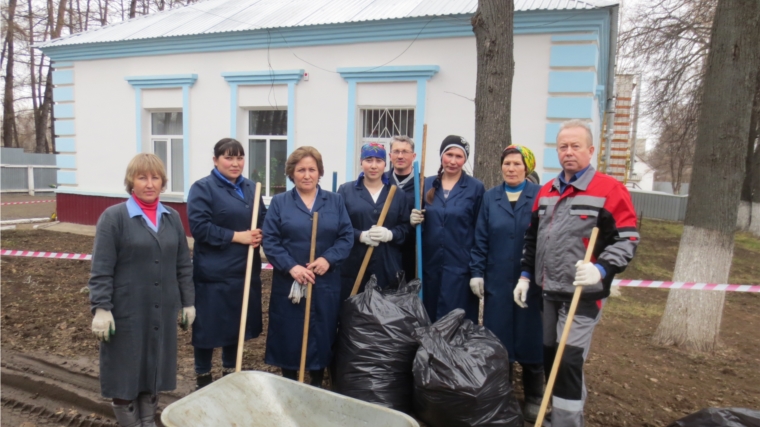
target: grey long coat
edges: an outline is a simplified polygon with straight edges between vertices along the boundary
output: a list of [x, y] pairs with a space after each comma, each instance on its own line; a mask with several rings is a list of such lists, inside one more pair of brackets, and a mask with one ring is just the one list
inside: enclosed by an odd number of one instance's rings
[[98, 308], [112, 311], [115, 322], [115, 334], [108, 343], [100, 344], [100, 372], [101, 392], [104, 397], [133, 400], [142, 392], [154, 393], [176, 389], [177, 353], [177, 321], [180, 308], [194, 305], [194, 289], [192, 279], [192, 266], [187, 242], [179, 215], [175, 210], [165, 207], [171, 213], [161, 215], [158, 234], [149, 228], [142, 216], [130, 218], [125, 202], [105, 209], [97, 224], [89, 288], [92, 313]]

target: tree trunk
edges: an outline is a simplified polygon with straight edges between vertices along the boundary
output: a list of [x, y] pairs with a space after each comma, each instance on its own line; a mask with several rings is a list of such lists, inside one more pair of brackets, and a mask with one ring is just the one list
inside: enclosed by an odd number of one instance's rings
[[136, 10], [137, 0], [130, 0], [129, 19], [131, 19], [135, 17], [136, 15]]
[[14, 138], [15, 132], [15, 115], [13, 89], [14, 85], [14, 19], [17, 0], [9, 0], [8, 7], [8, 20], [5, 24], [6, 31], [5, 40], [6, 45], [5, 52], [7, 60], [6, 64], [3, 109], [3, 121], [2, 142], [4, 147], [15, 147], [18, 141]]
[[514, 1], [510, 0], [478, 0], [478, 8], [471, 21], [476, 38], [477, 56], [477, 75], [475, 105], [475, 161], [474, 176], [482, 181], [487, 189], [503, 182], [499, 158], [504, 148], [511, 144], [511, 129], [510, 125], [512, 85], [514, 73], [513, 42]]
[[745, 176], [742, 187], [739, 208], [737, 223], [737, 230], [748, 231], [752, 230], [756, 235], [760, 236], [760, 211], [756, 217], [754, 209], [760, 209], [760, 188], [757, 187], [757, 183], [760, 183], [760, 169], [756, 164], [760, 158], [760, 147], [758, 147], [758, 137], [760, 133], [760, 72], [757, 81], [749, 137], [747, 143], [747, 155]]
[[[700, 117], [698, 124], [694, 164], [683, 234], [680, 243], [673, 279], [677, 281], [727, 283], [732, 258], [739, 197], [746, 164], [746, 147], [752, 111], [760, 42], [760, 3], [756, 0], [719, 0], [712, 28]], [[725, 296], [724, 292], [714, 291], [672, 290], [669, 295], [664, 315], [652, 341], [658, 344], [682, 346], [690, 350], [711, 352], [715, 350], [718, 340]]]

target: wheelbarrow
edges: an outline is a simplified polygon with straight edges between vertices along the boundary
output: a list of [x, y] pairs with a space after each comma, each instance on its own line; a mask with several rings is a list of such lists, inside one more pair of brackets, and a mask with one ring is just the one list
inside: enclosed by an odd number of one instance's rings
[[277, 375], [256, 371], [245, 371], [228, 375], [217, 381], [167, 406], [160, 417], [165, 427], [225, 426], [250, 427], [272, 426], [281, 427], [363, 426], [404, 427], [420, 427], [416, 421], [404, 413], [283, 378]]

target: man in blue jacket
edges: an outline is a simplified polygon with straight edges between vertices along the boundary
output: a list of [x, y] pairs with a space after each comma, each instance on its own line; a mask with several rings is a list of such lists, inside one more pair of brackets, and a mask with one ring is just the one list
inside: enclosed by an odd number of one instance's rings
[[[415, 203], [413, 175], [413, 163], [416, 157], [413, 140], [407, 136], [402, 135], [393, 137], [390, 142], [390, 156], [392, 167], [390, 171], [386, 172], [386, 176], [390, 183], [397, 186], [398, 190], [402, 190], [406, 198], [406, 205], [410, 208], [416, 208]], [[415, 233], [409, 232], [401, 248], [402, 258], [402, 266], [407, 281], [413, 280], [416, 276], [416, 256]]]

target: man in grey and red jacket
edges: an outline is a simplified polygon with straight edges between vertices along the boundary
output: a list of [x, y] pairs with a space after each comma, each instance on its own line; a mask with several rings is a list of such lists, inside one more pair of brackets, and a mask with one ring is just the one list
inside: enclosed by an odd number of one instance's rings
[[[557, 151], [563, 170], [556, 178], [543, 186], [535, 199], [530, 226], [526, 232], [522, 261], [522, 273], [514, 292], [515, 303], [524, 305], [530, 284], [541, 286], [544, 300], [543, 314], [545, 371], [548, 378], [576, 285], [585, 287], [575, 314], [553, 390], [551, 427], [580, 426], [584, 424], [583, 410], [586, 394], [583, 372], [583, 365], [587, 357], [594, 328], [600, 319], [603, 305], [610, 292], [610, 286], [615, 275], [623, 271], [633, 257], [639, 241], [639, 235], [636, 229], [636, 216], [629, 192], [622, 184], [613, 178], [595, 171], [590, 164], [594, 152], [593, 137], [588, 125], [582, 121], [572, 120], [562, 124], [557, 137]], [[582, 263], [593, 227], [600, 228], [591, 263]]]

